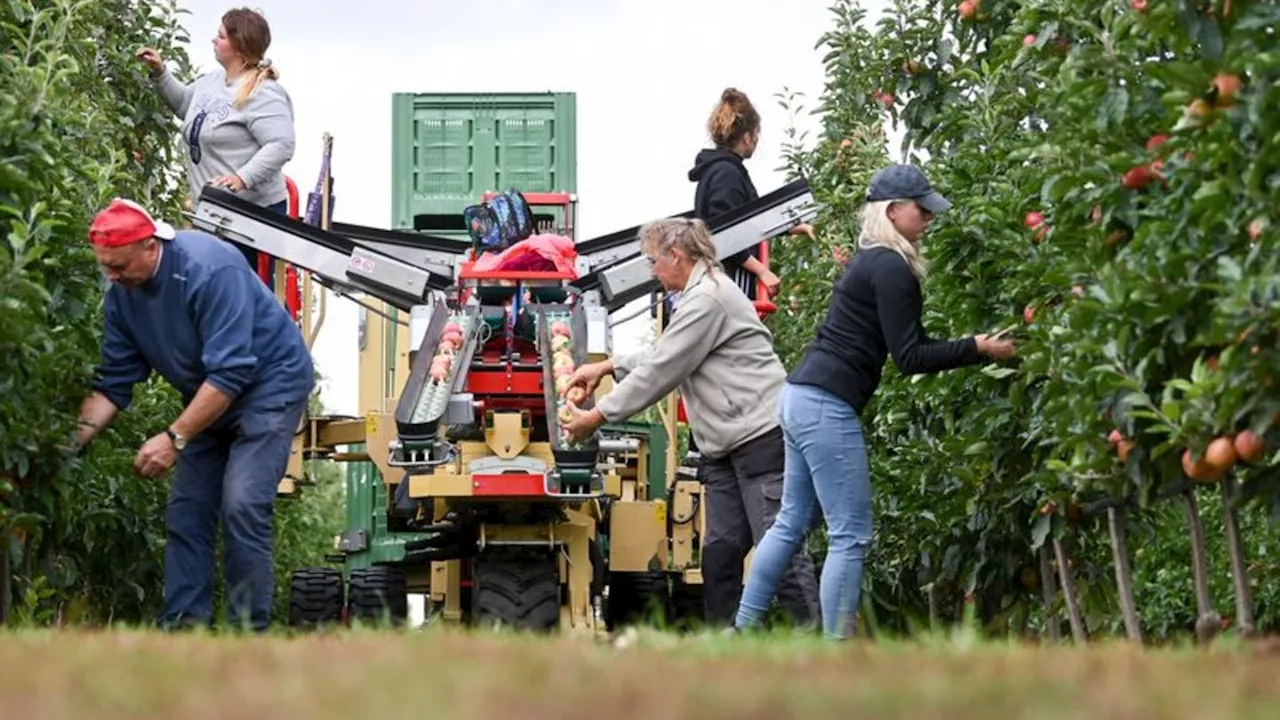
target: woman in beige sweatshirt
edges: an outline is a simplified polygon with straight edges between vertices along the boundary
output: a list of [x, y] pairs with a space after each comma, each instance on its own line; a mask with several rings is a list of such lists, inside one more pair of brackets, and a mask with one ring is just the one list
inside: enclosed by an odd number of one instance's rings
[[[760, 320], [752, 303], [720, 268], [711, 236], [701, 219], [666, 219], [645, 225], [640, 232], [641, 247], [653, 274], [667, 292], [680, 292], [678, 310], [654, 347], [580, 367], [570, 380], [570, 387], [581, 386], [591, 395], [604, 375], [611, 374], [620, 382], [589, 412], [580, 412], [563, 427], [573, 436], [586, 436], [607, 422], [622, 422], [679, 388], [690, 420], [690, 427], [703, 458], [707, 526], [701, 555], [708, 624], [730, 625], [742, 590], [742, 567], [746, 555], [773, 522], [779, 508], [782, 488], [784, 444], [777, 416], [777, 398], [786, 373], [773, 348], [771, 334]], [[783, 608], [797, 624], [808, 625], [818, 618], [817, 583], [812, 560], [805, 552], [795, 554], [778, 594]]]

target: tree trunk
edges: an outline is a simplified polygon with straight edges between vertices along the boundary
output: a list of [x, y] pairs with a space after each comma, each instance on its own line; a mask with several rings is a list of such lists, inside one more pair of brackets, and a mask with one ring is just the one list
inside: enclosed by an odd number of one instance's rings
[[1222, 496], [1225, 531], [1228, 545], [1234, 589], [1237, 631], [1240, 636], [1248, 638], [1253, 636], [1255, 632], [1252, 595], [1244, 554], [1244, 550], [1238, 520], [1238, 514], [1234, 505], [1235, 485], [1234, 478], [1228, 474], [1222, 481]]
[[1042, 596], [1045, 616], [1045, 625], [1048, 641], [1055, 643], [1061, 640], [1060, 623], [1057, 613], [1053, 606], [1057, 595], [1056, 582], [1053, 574], [1048, 544], [1043, 544], [1039, 551], [1039, 559]]
[[11, 581], [12, 576], [9, 555], [9, 540], [7, 531], [0, 531], [0, 626], [6, 625], [9, 621], [11, 610], [11, 600], [12, 596]]
[[1132, 581], [1132, 574], [1126, 545], [1124, 524], [1125, 514], [1123, 508], [1113, 505], [1108, 510], [1109, 527], [1117, 587], [1127, 636], [1130, 641], [1142, 644], [1141, 628], [1137, 613]]
[[1197, 607], [1196, 637], [1199, 642], [1206, 643], [1214, 639], [1221, 629], [1221, 618], [1214, 608], [1212, 596], [1209, 591], [1204, 531], [1194, 490], [1189, 490], [1184, 493], [1185, 505], [1190, 536], [1193, 576]]
[[1060, 580], [1063, 588], [1064, 598], [1072, 631], [1073, 640], [1078, 643], [1086, 643], [1088, 639], [1084, 626], [1075, 590], [1073, 576], [1067, 562], [1068, 558], [1064, 547], [1060, 539], [1054, 539], [1053, 544]]
[[927, 594], [930, 626], [931, 632], [938, 632], [940, 629], [940, 606], [938, 596], [937, 579], [930, 583], [929, 589]]

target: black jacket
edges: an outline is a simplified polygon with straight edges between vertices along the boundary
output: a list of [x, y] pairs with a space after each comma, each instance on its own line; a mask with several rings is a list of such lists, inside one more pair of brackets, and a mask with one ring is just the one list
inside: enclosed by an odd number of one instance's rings
[[891, 249], [877, 247], [858, 251], [842, 277], [836, 283], [826, 317], [802, 359], [788, 377], [790, 383], [818, 386], [841, 398], [860, 414], [880, 383], [883, 365], [890, 354], [903, 375], [930, 373], [981, 363], [982, 358], [973, 339], [939, 340], [928, 337], [922, 322], [922, 297], [919, 283], [904, 258]]
[[[727, 212], [757, 199], [758, 194], [741, 157], [731, 151], [718, 149], [703, 149], [696, 157], [694, 166], [688, 172], [688, 179], [696, 183], [694, 214], [699, 219], [710, 221]], [[731, 276], [748, 258], [755, 254], [756, 248], [750, 248], [724, 260], [722, 264]]]

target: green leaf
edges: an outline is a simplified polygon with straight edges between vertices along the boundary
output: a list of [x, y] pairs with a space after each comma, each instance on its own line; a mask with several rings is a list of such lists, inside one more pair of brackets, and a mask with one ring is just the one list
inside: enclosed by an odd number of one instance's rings
[[994, 379], [1003, 379], [1017, 374], [1017, 370], [1010, 367], [994, 365], [987, 365], [982, 367], [981, 374]]
[[1040, 194], [1042, 203], [1049, 207], [1055, 206], [1064, 196], [1069, 189], [1072, 178], [1064, 174], [1059, 174], [1047, 178], [1042, 186]]
[[1224, 47], [1223, 38], [1216, 19], [1210, 18], [1202, 18], [1199, 24], [1199, 40], [1202, 52], [1207, 59], [1214, 63], [1220, 63], [1223, 57]]
[[1226, 255], [1218, 256], [1218, 274], [1225, 280], [1229, 282], [1238, 282], [1244, 278], [1243, 269], [1236, 260]]
[[1102, 129], [1117, 125], [1122, 125], [1128, 112], [1129, 102], [1129, 92], [1123, 87], [1113, 84], [1103, 96], [1099, 104], [1096, 119], [1097, 126]]
[[1274, 30], [1275, 26], [1280, 23], [1280, 5], [1261, 3], [1252, 3], [1247, 6], [1247, 12], [1235, 25], [1235, 31], [1244, 32], [1262, 30]]
[[1138, 392], [1125, 394], [1124, 402], [1134, 408], [1147, 408], [1154, 409], [1154, 405], [1151, 399], [1146, 393]]
[[11, 530], [21, 530], [28, 533], [36, 531], [45, 518], [37, 513], [24, 512], [20, 513], [16, 513], [8, 520], [8, 525]]
[[1039, 515], [1033, 525], [1031, 533], [1031, 552], [1037, 552], [1042, 547], [1052, 528], [1052, 515]]
[[1143, 65], [1144, 72], [1153, 77], [1162, 81], [1165, 85], [1199, 89], [1207, 86], [1210, 77], [1199, 65], [1184, 60], [1172, 59], [1162, 59]]

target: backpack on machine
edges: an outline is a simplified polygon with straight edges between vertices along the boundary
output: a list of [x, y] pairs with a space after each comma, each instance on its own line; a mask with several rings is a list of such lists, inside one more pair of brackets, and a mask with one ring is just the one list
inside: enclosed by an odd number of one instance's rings
[[490, 252], [500, 252], [531, 236], [533, 232], [533, 223], [531, 210], [522, 194], [514, 188], [495, 196], [486, 203], [468, 206], [463, 211], [469, 234], [477, 253]]

